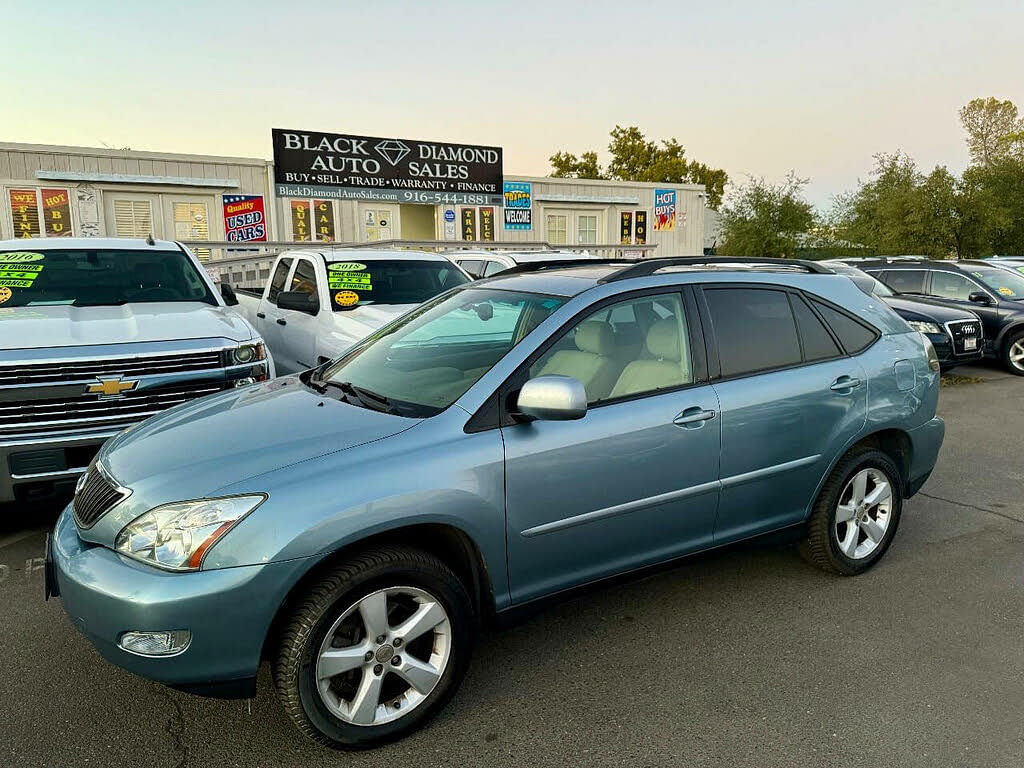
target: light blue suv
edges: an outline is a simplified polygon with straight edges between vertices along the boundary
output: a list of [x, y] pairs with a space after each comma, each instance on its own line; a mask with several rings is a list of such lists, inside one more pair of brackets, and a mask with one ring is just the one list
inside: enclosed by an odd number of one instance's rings
[[337, 747], [365, 747], [403, 735], [443, 707], [466, 671], [478, 624], [521, 605], [595, 581], [784, 528], [799, 533], [806, 558], [827, 571], [850, 576], [873, 566], [886, 552], [899, 524], [902, 502], [922, 486], [936, 462], [945, 427], [936, 415], [939, 364], [927, 339], [847, 278], [812, 263], [764, 260], [664, 259], [545, 269], [538, 265], [453, 289], [381, 329], [334, 362], [305, 373], [216, 395], [170, 410], [122, 433], [105, 445], [48, 540], [47, 593], [60, 596], [71, 619], [111, 662], [156, 681], [215, 696], [252, 696], [260, 659], [269, 659], [282, 705], [299, 728], [311, 738]]

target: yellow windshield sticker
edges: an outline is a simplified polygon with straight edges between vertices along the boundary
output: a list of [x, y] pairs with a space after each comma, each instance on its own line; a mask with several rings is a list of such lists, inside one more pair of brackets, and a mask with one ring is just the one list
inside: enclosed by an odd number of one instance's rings
[[1006, 296], [1011, 296], [1015, 295], [1013, 290], [1010, 287], [1002, 286], [997, 289], [1000, 294]]
[[35, 280], [43, 269], [43, 265], [27, 263], [0, 262], [0, 287], [31, 288]]
[[6, 253], [0, 253], [0, 263], [15, 262], [32, 262], [44, 260], [44, 255], [36, 252], [8, 252]]
[[366, 272], [354, 271], [343, 272], [339, 271], [333, 271], [328, 273], [328, 285], [331, 290], [364, 291], [372, 291], [372, 279], [370, 273]]
[[9, 287], [2, 286], [0, 289], [0, 304], [6, 303], [12, 296], [12, 292]]
[[366, 269], [366, 265], [358, 262], [336, 262], [328, 264], [328, 271], [334, 271], [349, 272], [358, 271], [362, 271]]
[[337, 305], [346, 307], [353, 306], [359, 302], [359, 295], [351, 291], [339, 291], [334, 296], [334, 300]]

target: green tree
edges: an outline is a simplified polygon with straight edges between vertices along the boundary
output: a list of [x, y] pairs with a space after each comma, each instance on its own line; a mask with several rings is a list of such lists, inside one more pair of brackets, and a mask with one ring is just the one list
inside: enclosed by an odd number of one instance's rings
[[708, 206], [717, 210], [721, 202], [728, 176], [723, 169], [713, 169], [702, 163], [686, 159], [685, 150], [675, 138], [659, 141], [648, 140], [637, 126], [624, 127], [617, 125], [610, 133], [609, 153], [611, 158], [606, 171], [600, 167], [595, 150], [578, 155], [560, 151], [550, 157], [553, 178], [609, 179], [658, 183], [692, 183], [705, 185]]
[[803, 196], [803, 189], [807, 182], [790, 172], [782, 183], [772, 184], [761, 178], [751, 178], [733, 192], [721, 210], [722, 246], [718, 249], [723, 255], [739, 257], [793, 257], [799, 245], [816, 221], [812, 206]]
[[962, 125], [967, 134], [967, 142], [972, 162], [978, 165], [985, 165], [1015, 155], [1019, 157], [1024, 149], [1024, 122], [1019, 119], [1017, 106], [1010, 100], [999, 100], [993, 97], [973, 99], [960, 110], [959, 114]]

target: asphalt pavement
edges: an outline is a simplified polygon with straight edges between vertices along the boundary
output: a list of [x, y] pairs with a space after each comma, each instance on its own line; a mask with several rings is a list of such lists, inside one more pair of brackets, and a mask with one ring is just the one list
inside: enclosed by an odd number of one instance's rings
[[43, 603], [42, 559], [45, 530], [53, 522], [54, 510], [0, 509], [0, 766], [488, 766], [844, 766], [1023, 766], [1024, 756], [1024, 379], [981, 367], [956, 371], [973, 379], [942, 390], [940, 412], [947, 420], [947, 439], [934, 475], [920, 494], [908, 502], [893, 546], [878, 568], [854, 579], [831, 577], [804, 563], [790, 547], [765, 544], [736, 548], [694, 559], [645, 579], [590, 592], [482, 639], [465, 683], [453, 702], [428, 728], [397, 744], [366, 753], [340, 753], [311, 744], [295, 731], [276, 703], [266, 668], [261, 673], [257, 698], [250, 702], [208, 700], [179, 693], [121, 671], [102, 660], [66, 619], [58, 599]]

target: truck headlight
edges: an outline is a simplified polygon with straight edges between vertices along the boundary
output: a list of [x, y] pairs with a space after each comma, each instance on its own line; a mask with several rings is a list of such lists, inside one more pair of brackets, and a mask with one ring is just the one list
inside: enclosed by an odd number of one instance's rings
[[237, 523], [266, 500], [266, 495], [256, 494], [170, 503], [149, 510], [124, 527], [115, 539], [115, 550], [122, 554], [158, 567], [174, 570], [195, 570], [199, 568], [207, 551]]
[[246, 364], [257, 361], [264, 360], [266, 356], [263, 343], [254, 343], [241, 345], [232, 350], [232, 364]]
[[943, 333], [942, 329], [935, 323], [923, 321], [908, 321], [908, 324], [915, 330], [921, 333], [928, 334], [939, 334]]

